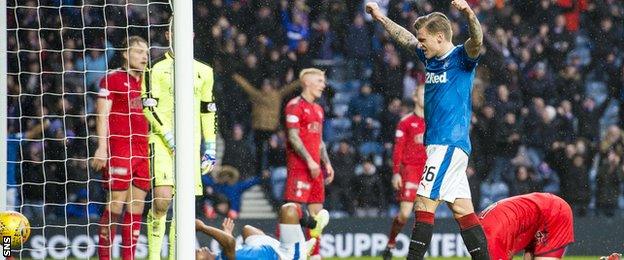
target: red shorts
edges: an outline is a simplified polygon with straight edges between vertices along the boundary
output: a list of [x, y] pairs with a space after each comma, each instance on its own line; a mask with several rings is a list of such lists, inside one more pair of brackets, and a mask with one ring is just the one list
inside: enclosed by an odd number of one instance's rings
[[310, 175], [309, 170], [290, 170], [289, 168], [284, 192], [284, 201], [310, 204], [323, 203], [325, 199], [324, 178], [322, 173], [314, 179]]
[[[528, 227], [524, 227], [526, 228], [537, 231], [533, 233], [523, 232], [514, 232], [509, 228], [517, 223], [508, 223], [510, 220], [504, 212], [495, 208], [487, 213], [487, 221], [482, 220], [483, 227], [487, 236], [490, 259], [495, 260], [504, 260], [511, 259], [514, 254], [523, 250], [529, 252], [535, 256], [548, 257], [556, 257], [561, 258], [565, 251], [566, 246], [574, 242], [573, 223], [572, 211], [567, 203], [558, 197], [548, 206], [551, 210], [550, 212], [542, 212], [543, 216], [541, 224], [537, 229]], [[527, 245], [520, 245], [515, 243], [526, 238], [532, 241]]]
[[412, 165], [404, 165], [401, 169], [402, 184], [401, 188], [397, 193], [397, 201], [402, 202], [414, 202], [417, 196], [417, 189], [419, 185], [420, 181], [422, 177], [424, 166], [424, 161], [422, 164]]
[[108, 165], [103, 171], [105, 181], [103, 184], [104, 189], [115, 191], [127, 190], [131, 182], [135, 186], [145, 191], [149, 191], [151, 187], [151, 183], [149, 167], [149, 157], [147, 151], [147, 144], [145, 145], [145, 149], [139, 148], [136, 146], [131, 147], [125, 143], [115, 142], [110, 142], [110, 156]]
[[534, 243], [527, 248], [527, 251], [531, 252], [534, 256], [552, 256], [553, 253], [563, 255], [565, 250], [561, 250], [574, 241], [573, 220], [573, 214], [569, 205], [561, 198], [554, 196], [555, 198], [548, 207], [551, 211], [547, 215], [545, 223], [542, 227], [535, 235]]

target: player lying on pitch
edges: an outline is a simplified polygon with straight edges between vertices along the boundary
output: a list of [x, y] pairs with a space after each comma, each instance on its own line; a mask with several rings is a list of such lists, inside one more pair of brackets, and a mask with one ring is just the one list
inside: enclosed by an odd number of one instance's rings
[[480, 214], [480, 219], [487, 238], [489, 252], [491, 260], [512, 259], [513, 255], [524, 249], [524, 259], [548, 260], [561, 259], [567, 246], [574, 241], [573, 222], [573, 215], [570, 206], [562, 199], [552, 194], [544, 193], [533, 193], [511, 197], [498, 201], [487, 208]]
[[221, 260], [256, 260], [260, 259], [265, 260], [294, 260], [307, 259], [309, 253], [317, 241], [314, 237], [306, 242], [300, 223], [301, 210], [297, 204], [293, 203], [288, 203], [281, 206], [279, 217], [279, 222], [280, 236], [279, 241], [267, 235], [261, 230], [249, 225], [244, 226], [242, 233], [244, 240], [244, 244], [242, 248], [236, 249], [236, 241], [232, 234], [234, 223], [231, 219], [225, 219], [223, 223], [223, 231], [206, 225], [200, 220], [196, 220], [196, 230], [203, 232], [218, 241], [222, 248], [221, 253], [216, 254], [205, 247], [197, 250], [196, 257], [197, 260], [210, 260], [214, 259]]

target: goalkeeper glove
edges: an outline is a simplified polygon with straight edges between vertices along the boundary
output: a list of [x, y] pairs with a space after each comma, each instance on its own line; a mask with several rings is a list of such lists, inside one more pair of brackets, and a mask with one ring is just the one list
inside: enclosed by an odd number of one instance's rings
[[206, 150], [204, 154], [201, 159], [201, 173], [204, 174], [211, 172], [216, 164], [216, 155], [214, 151]]
[[201, 159], [201, 171], [203, 175], [212, 171], [216, 163], [216, 143], [214, 142], [208, 142], [204, 144], [204, 149], [205, 151]]
[[174, 151], [175, 153], [175, 145], [174, 134], [170, 132], [167, 132], [163, 137], [164, 140], [167, 144], [173, 153]]

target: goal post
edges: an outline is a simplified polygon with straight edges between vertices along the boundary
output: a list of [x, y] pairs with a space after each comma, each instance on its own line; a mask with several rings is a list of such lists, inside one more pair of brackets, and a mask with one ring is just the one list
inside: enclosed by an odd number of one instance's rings
[[[174, 66], [175, 104], [175, 127], [176, 151], [175, 157], [176, 185], [176, 191], [174, 209], [176, 228], [176, 260], [195, 259], [195, 230], [194, 226], [195, 212], [195, 178], [190, 173], [194, 173], [194, 166], [200, 163], [197, 155], [193, 154], [195, 145], [194, 132], [199, 124], [195, 119], [194, 98], [193, 15], [193, 1], [179, 0], [173, 2], [173, 10], [182, 15], [174, 15], [173, 27], [173, 45], [175, 56]], [[192, 124], [192, 128], [187, 125]]]
[[7, 202], [7, 163], [8, 159], [7, 154], [7, 112], [8, 114], [7, 105], [8, 92], [7, 85], [7, 68], [8, 64], [7, 55], [7, 1], [0, 1], [0, 93], [1, 91], [0, 100], [0, 211], [6, 210]]

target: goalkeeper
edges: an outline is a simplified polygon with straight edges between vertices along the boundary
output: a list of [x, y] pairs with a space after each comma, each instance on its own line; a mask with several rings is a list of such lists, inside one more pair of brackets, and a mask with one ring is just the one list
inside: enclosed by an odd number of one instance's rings
[[[174, 156], [175, 151], [174, 128], [174, 79], [173, 75], [174, 61], [174, 55], [171, 48], [162, 58], [158, 59], [148, 71], [143, 89], [144, 101], [144, 112], [151, 128], [149, 139], [151, 156], [150, 167], [153, 178], [153, 203], [147, 217], [148, 232], [148, 259], [160, 259], [160, 255], [165, 228], [166, 216], [174, 194]], [[180, 177], [190, 177], [189, 174], [193, 174], [196, 180], [195, 193], [198, 196], [202, 195], [201, 173], [210, 171], [215, 162], [216, 131], [215, 126], [216, 107], [213, 101], [213, 71], [211, 67], [198, 61], [194, 61], [194, 91], [195, 122], [200, 122], [200, 129], [195, 129], [195, 147], [194, 154], [202, 158], [202, 165], [196, 165], [193, 173], [185, 172], [176, 173]], [[172, 221], [169, 238], [169, 256], [174, 257], [175, 225]], [[168, 41], [172, 42], [172, 19], [170, 19], [169, 28], [165, 35]], [[205, 153], [201, 156], [202, 143]]]

